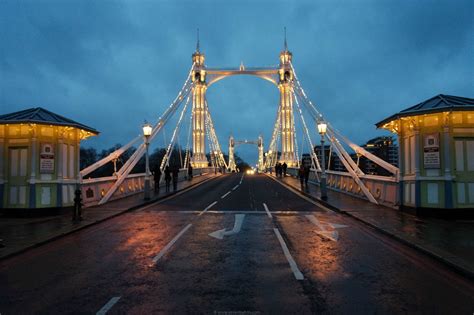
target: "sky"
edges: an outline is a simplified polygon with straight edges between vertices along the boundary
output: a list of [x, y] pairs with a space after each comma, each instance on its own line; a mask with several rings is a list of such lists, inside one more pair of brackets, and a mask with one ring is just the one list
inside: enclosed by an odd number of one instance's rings
[[[245, 66], [273, 66], [278, 64], [286, 26], [288, 47], [293, 54], [293, 63], [297, 74], [310, 99], [333, 125], [354, 142], [361, 144], [374, 137], [389, 134], [376, 128], [374, 124], [396, 112], [439, 94], [474, 97], [474, 1], [349, 0], [297, 1], [117, 1], [106, 0], [92, 1], [0, 0], [0, 115], [39, 106], [97, 129], [101, 134], [83, 142], [82, 146], [103, 149], [118, 143], [124, 144], [140, 133], [144, 119], [154, 123], [176, 96], [184, 82], [192, 64], [191, 56], [196, 46], [196, 29], [200, 28], [200, 45], [208, 67], [238, 67], [242, 61]], [[267, 146], [270, 141], [279, 101], [278, 89], [267, 81], [251, 76], [229, 77], [211, 86], [207, 92], [207, 99], [221, 146], [226, 153], [229, 134], [238, 139], [256, 139], [261, 133]], [[235, 149], [248, 163], [256, 163], [257, 147], [241, 146]], [[174, 127], [170, 124], [154, 145], [161, 146], [169, 139]], [[179, 136], [181, 146], [186, 147], [187, 119]], [[308, 149], [300, 133], [297, 137], [300, 152]], [[320, 138], [309, 121], [313, 142]]]

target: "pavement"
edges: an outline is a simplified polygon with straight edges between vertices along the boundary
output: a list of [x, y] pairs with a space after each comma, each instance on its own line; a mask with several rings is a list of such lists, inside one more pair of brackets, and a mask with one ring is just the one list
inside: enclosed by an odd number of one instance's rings
[[435, 260], [347, 215], [334, 211], [264, 175], [226, 174], [185, 191], [71, 234], [0, 262], [0, 314], [75, 314], [79, 313], [118, 314], [326, 314], [408, 313], [471, 314], [474, 310], [474, 283]]
[[[72, 213], [42, 217], [28, 218], [22, 218], [0, 217], [0, 260], [23, 252], [29, 249], [43, 244], [92, 225], [98, 223], [147, 204], [174, 194], [173, 190], [167, 193], [163, 184], [158, 193], [152, 192], [149, 201], [145, 201], [143, 193], [134, 194], [124, 198], [111, 201], [103, 205], [90, 207], [83, 209], [83, 220], [79, 221], [72, 221]], [[178, 182], [177, 192], [181, 191], [220, 175], [208, 174], [193, 177], [192, 180], [186, 180]]]
[[474, 280], [474, 220], [447, 220], [432, 218], [420, 217], [384, 206], [373, 204], [365, 200], [336, 191], [328, 189], [327, 193], [328, 197], [326, 201], [321, 200], [319, 186], [314, 182], [310, 181], [308, 187], [301, 187], [299, 179], [288, 175], [283, 178], [278, 178], [272, 173], [271, 177], [286, 185], [303, 193], [307, 196], [313, 198], [319, 202], [359, 220], [383, 233], [392, 237], [440, 261], [468, 277]]

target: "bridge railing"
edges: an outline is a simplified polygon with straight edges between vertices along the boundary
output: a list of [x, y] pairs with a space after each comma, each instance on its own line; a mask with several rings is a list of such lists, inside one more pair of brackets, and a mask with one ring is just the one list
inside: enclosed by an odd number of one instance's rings
[[[372, 175], [363, 175], [359, 177], [375, 198], [379, 204], [394, 208], [398, 208], [398, 183], [396, 179], [391, 177]], [[359, 186], [353, 179], [349, 173], [333, 171], [326, 171], [327, 177], [327, 188], [336, 191], [350, 195], [359, 198], [367, 200], [367, 199]], [[294, 168], [288, 168], [288, 173], [294, 177], [298, 177], [298, 169]], [[315, 176], [314, 170], [311, 170], [309, 179], [319, 185], [319, 183]], [[321, 172], [318, 172], [320, 177]]]
[[[87, 207], [97, 205], [101, 199], [112, 186], [115, 182], [117, 178], [113, 175], [108, 177], [83, 179], [81, 187], [84, 206]], [[110, 201], [119, 199], [133, 195], [144, 191], [145, 179], [145, 173], [129, 174], [109, 200]], [[213, 172], [214, 172], [214, 168], [202, 168], [200, 169], [193, 169], [193, 176], [199, 176]], [[178, 181], [182, 181], [187, 179], [187, 169], [180, 169], [178, 175]], [[151, 183], [151, 187], [154, 187], [154, 181], [153, 176], [150, 176]], [[164, 187], [165, 183], [163, 181], [160, 187]]]

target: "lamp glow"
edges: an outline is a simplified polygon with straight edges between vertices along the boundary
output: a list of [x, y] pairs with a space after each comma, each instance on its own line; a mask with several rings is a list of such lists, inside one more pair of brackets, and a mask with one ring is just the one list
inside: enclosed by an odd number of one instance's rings
[[318, 123], [318, 126], [317, 124], [319, 134], [324, 135], [326, 133], [327, 129], [327, 124], [322, 121]]

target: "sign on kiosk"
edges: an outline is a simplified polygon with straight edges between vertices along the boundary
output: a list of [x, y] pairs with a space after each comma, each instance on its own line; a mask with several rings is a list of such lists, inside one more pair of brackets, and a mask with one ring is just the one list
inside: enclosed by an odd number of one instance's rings
[[41, 145], [40, 160], [40, 173], [45, 174], [50, 174], [54, 173], [54, 148], [52, 144], [48, 143], [42, 143]]
[[439, 133], [434, 133], [432, 134], [426, 134], [424, 137], [424, 169], [440, 169], [440, 164], [439, 141]]

